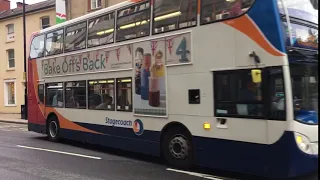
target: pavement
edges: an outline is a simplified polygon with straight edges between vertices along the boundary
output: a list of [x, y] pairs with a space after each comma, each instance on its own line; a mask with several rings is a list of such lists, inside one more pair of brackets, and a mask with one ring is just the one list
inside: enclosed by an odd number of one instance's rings
[[19, 114], [1, 114], [0, 112], [0, 122], [12, 123], [21, 124], [27, 124], [28, 122], [28, 121], [24, 119], [21, 119], [17, 118], [21, 115]]

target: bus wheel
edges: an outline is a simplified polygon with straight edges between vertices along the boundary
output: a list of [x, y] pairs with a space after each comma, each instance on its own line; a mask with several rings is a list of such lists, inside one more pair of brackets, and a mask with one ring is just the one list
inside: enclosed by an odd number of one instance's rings
[[51, 116], [48, 121], [48, 128], [47, 135], [48, 133], [48, 138], [50, 141], [54, 141], [55, 142], [59, 140], [59, 132], [60, 128], [58, 120], [55, 116]]
[[193, 148], [191, 140], [191, 136], [189, 132], [184, 129], [185, 128], [175, 127], [177, 128], [169, 129], [164, 135], [162, 141], [162, 152], [165, 159], [168, 163], [179, 168], [190, 168], [194, 166], [194, 155]]

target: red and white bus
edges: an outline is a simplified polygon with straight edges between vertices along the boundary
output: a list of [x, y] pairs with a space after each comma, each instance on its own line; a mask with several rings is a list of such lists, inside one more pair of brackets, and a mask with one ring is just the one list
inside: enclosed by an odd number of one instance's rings
[[293, 3], [287, 0], [133, 0], [121, 3], [51, 27], [33, 34], [30, 49], [30, 56], [28, 62], [28, 114], [29, 130], [46, 134], [50, 140], [55, 141], [61, 138], [65, 138], [107, 146], [154, 156], [161, 156], [171, 164], [178, 167], [190, 167], [196, 165], [277, 178], [292, 177], [315, 172], [318, 166], [318, 22], [316, 1], [302, 0]]

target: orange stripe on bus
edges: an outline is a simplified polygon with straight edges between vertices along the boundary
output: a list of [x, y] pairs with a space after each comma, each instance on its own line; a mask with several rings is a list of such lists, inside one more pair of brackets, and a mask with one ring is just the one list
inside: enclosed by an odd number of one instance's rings
[[[39, 104], [41, 105], [38, 105], [43, 115], [45, 111], [47, 115], [48, 113], [49, 115], [52, 111], [53, 112], [58, 116], [59, 122], [61, 128], [73, 130], [85, 132], [97, 134], [103, 134], [80, 126], [72, 122], [63, 116], [53, 108], [51, 107], [45, 107], [45, 105], [43, 104]], [[39, 81], [38, 70], [36, 60], [37, 59], [35, 59], [31, 61], [33, 74], [33, 84], [35, 92], [35, 96], [36, 96], [38, 100], [38, 79]]]
[[58, 117], [60, 126], [60, 128], [72, 130], [84, 132], [98, 134], [103, 134], [95, 131], [93, 131], [91, 130], [83, 127], [69, 120], [62, 115], [53, 108], [51, 107], [47, 107], [47, 114], [51, 113], [51, 112], [55, 113]]
[[[37, 99], [37, 101], [39, 101], [38, 92], [38, 86], [39, 82], [38, 84], [39, 79], [38, 70], [37, 66], [36, 59], [32, 60], [31, 59], [31, 63], [33, 72], [32, 71], [33, 75], [33, 83], [32, 83], [34, 87], [35, 92], [35, 96]], [[45, 108], [44, 104], [39, 104], [38, 106], [42, 113], [42, 115], [44, 115], [45, 109]]]
[[224, 23], [232, 27], [245, 34], [254, 41], [261, 47], [266, 51], [271, 54], [275, 56], [284, 56], [284, 54], [279, 51], [268, 42], [268, 41], [259, 30], [254, 23], [255, 22], [252, 22], [247, 15], [245, 15], [236, 19], [225, 21]]

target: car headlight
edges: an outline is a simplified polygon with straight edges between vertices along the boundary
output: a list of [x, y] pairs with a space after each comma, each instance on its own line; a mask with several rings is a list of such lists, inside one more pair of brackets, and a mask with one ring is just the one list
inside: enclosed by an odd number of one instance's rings
[[311, 147], [311, 144], [308, 138], [305, 136], [299, 133], [295, 133], [295, 139], [297, 144], [300, 149], [301, 150], [305, 153], [310, 154], [314, 154]]

